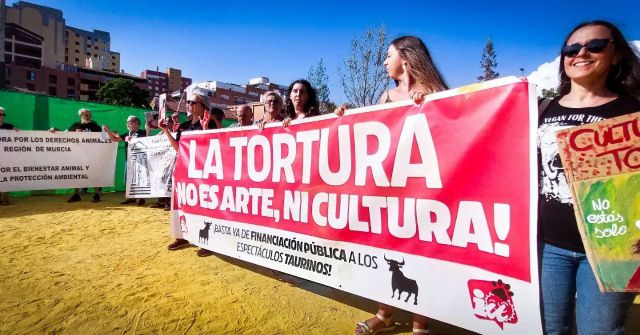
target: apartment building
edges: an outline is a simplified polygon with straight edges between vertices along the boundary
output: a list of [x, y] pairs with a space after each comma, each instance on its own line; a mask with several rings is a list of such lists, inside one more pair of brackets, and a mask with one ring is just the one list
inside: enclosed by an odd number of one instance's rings
[[113, 72], [120, 72], [120, 54], [117, 52], [110, 51], [110, 33], [98, 30], [89, 31], [71, 27], [66, 27], [65, 32], [65, 53], [64, 63], [76, 66], [80, 66], [90, 68], [96, 70], [103, 70]]
[[147, 79], [148, 86], [146, 87], [150, 92], [150, 97], [153, 98], [165, 93], [169, 93], [170, 94], [177, 91], [183, 91], [192, 83], [192, 79], [188, 78], [182, 77], [180, 69], [169, 68], [164, 72], [160, 72], [158, 68], [155, 70], [145, 70], [141, 73], [140, 77]]
[[226, 107], [232, 105], [247, 104], [260, 101], [261, 97], [266, 91], [273, 90], [281, 92], [285, 92], [287, 87], [270, 82], [269, 78], [266, 77], [250, 78], [249, 83], [242, 85], [217, 81], [200, 82], [194, 85], [198, 88], [206, 90], [210, 97], [211, 101], [214, 105]]
[[4, 0], [0, 0], [0, 25], [4, 31], [1, 42], [4, 62], [1, 80], [4, 85], [14, 89], [30, 91], [59, 97], [86, 100], [96, 100], [96, 94], [100, 87], [110, 80], [117, 78], [125, 78], [133, 80], [139, 88], [147, 89], [147, 79], [120, 72], [120, 54], [110, 50], [111, 41], [109, 32], [98, 30], [89, 31], [73, 27], [67, 26], [61, 10], [22, 1], [17, 2], [11, 7], [7, 7]]

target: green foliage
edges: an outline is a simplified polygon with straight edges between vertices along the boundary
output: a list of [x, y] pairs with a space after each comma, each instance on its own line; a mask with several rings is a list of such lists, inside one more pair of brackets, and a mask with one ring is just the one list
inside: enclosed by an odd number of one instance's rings
[[553, 88], [549, 89], [542, 89], [541, 96], [539, 97], [544, 98], [551, 98], [551, 99], [556, 97], [559, 96], [557, 89]]
[[490, 37], [487, 41], [480, 60], [482, 74], [476, 78], [480, 81], [485, 81], [497, 78], [499, 77], [499, 73], [495, 71], [498, 64], [496, 59], [496, 55], [493, 43]]
[[[330, 91], [328, 85], [329, 78], [326, 72], [326, 68], [323, 64], [323, 60], [321, 57], [320, 61], [316, 67], [311, 66], [308, 72], [307, 77], [308, 81], [312, 84], [316, 91], [320, 105], [320, 113], [324, 114], [329, 112], [333, 112], [335, 108], [335, 104], [329, 100]], [[329, 107], [333, 106], [333, 108]]]
[[338, 70], [342, 87], [349, 103], [357, 107], [367, 106], [377, 104], [380, 96], [387, 88], [389, 82], [385, 68], [383, 64], [386, 56], [388, 41], [385, 26], [381, 25], [375, 32], [373, 29], [366, 29], [362, 35], [354, 38], [351, 43], [351, 50], [349, 55], [343, 62], [344, 68], [339, 66]]
[[125, 106], [148, 108], [149, 104], [149, 91], [138, 87], [133, 80], [121, 78], [117, 78], [109, 81], [97, 91], [97, 96], [100, 102], [109, 104]]

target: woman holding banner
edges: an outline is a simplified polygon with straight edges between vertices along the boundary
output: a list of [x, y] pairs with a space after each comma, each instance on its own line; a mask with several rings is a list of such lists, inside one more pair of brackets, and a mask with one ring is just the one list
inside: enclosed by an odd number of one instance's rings
[[[389, 77], [397, 83], [397, 87], [384, 92], [380, 99], [380, 103], [385, 103], [408, 99], [413, 99], [416, 103], [420, 103], [426, 95], [447, 89], [447, 84], [434, 63], [426, 46], [419, 38], [412, 36], [404, 36], [391, 41], [384, 64]], [[395, 329], [395, 323], [392, 318], [393, 308], [385, 304], [379, 303], [377, 313], [370, 319], [357, 323], [355, 333], [359, 335], [366, 334], [374, 334]], [[427, 319], [424, 315], [413, 314], [413, 334], [428, 334]], [[343, 115], [347, 105], [342, 105], [334, 112], [339, 115]]]
[[281, 96], [275, 91], [268, 91], [263, 94], [264, 102], [264, 112], [263, 119], [255, 122], [262, 130], [266, 123], [278, 122], [282, 121], [282, 117], [281, 113], [283, 104]]
[[298, 120], [307, 117], [319, 115], [319, 104], [316, 91], [308, 81], [303, 79], [299, 79], [291, 83], [288, 89], [285, 104], [285, 113], [287, 116], [283, 121], [283, 126], [288, 126], [292, 120]]
[[[167, 137], [173, 148], [178, 152], [180, 136], [183, 131], [191, 131], [213, 129], [218, 128], [214, 119], [210, 117], [211, 103], [207, 95], [195, 92], [187, 99], [188, 113], [191, 118], [179, 125], [176, 138], [174, 138], [168, 125], [164, 119], [160, 121], [159, 126]], [[175, 241], [168, 245], [168, 250], [178, 250], [189, 246], [189, 241], [181, 238], [176, 238]], [[201, 257], [205, 257], [211, 255], [211, 251], [202, 248], [198, 250], [197, 255]]]
[[540, 115], [538, 129], [538, 145], [540, 166], [539, 221], [541, 245], [541, 290], [543, 322], [546, 334], [571, 334], [575, 315], [578, 334], [623, 334], [626, 313], [636, 295], [627, 293], [601, 293], [587, 259], [574, 214], [570, 190], [559, 158], [555, 134], [558, 130], [640, 111], [640, 102], [632, 96], [640, 96], [640, 62], [617, 27], [606, 21], [594, 21], [580, 24], [569, 33], [561, 48], [559, 72], [560, 77], [559, 94]]

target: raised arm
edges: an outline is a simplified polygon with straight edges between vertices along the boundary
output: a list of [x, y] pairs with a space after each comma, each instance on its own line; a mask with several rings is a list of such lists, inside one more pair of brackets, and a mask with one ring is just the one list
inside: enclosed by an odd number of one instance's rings
[[109, 137], [111, 141], [116, 142], [120, 142], [124, 140], [117, 134], [114, 134], [109, 128], [107, 125], [103, 125], [102, 128], [106, 133]]
[[178, 151], [179, 146], [178, 145], [178, 141], [174, 138], [169, 129], [165, 120], [163, 119], [159, 121], [159, 129], [160, 127], [165, 135], [166, 135], [174, 150]]

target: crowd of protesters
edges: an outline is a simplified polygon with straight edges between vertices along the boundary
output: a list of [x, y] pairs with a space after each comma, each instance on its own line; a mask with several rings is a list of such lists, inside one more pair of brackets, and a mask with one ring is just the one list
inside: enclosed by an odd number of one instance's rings
[[[570, 334], [575, 324], [578, 334], [624, 334], [625, 316], [634, 298], [635, 293], [601, 293], [586, 256], [584, 246], [580, 237], [568, 188], [557, 185], [566, 182], [563, 169], [559, 164], [555, 135], [556, 130], [580, 125], [590, 120], [601, 120], [640, 111], [640, 62], [618, 28], [606, 21], [594, 21], [579, 24], [567, 36], [560, 47], [559, 97], [541, 104], [537, 136], [539, 163], [539, 221], [541, 305], [544, 331], [548, 334]], [[408, 99], [420, 104], [426, 95], [448, 89], [447, 85], [423, 41], [414, 36], [403, 36], [392, 41], [388, 48], [384, 65], [389, 76], [397, 85], [382, 94], [379, 101], [385, 103]], [[247, 105], [238, 106], [236, 110], [237, 122], [230, 127], [245, 127], [256, 125], [262, 129], [267, 123], [282, 122], [283, 127], [290, 126], [293, 121], [319, 115], [319, 106], [316, 91], [308, 81], [300, 79], [291, 83], [283, 99], [278, 92], [270, 91], [263, 95], [264, 114], [261, 120], [255, 120], [251, 107]], [[222, 128], [224, 113], [213, 107], [207, 95], [195, 93], [187, 98], [189, 120], [180, 123], [170, 117], [160, 120], [159, 126], [173, 148], [177, 151], [182, 132]], [[394, 330], [393, 307], [380, 303], [377, 312], [370, 318], [356, 324], [355, 335], [372, 334]], [[104, 127], [112, 141], [127, 141], [132, 138], [144, 136], [138, 118], [130, 117], [127, 121], [128, 133], [116, 134]], [[68, 131], [102, 131], [101, 127], [91, 120], [91, 112], [83, 108], [79, 112], [80, 120], [69, 127]], [[429, 334], [427, 317], [413, 314], [413, 334]], [[190, 245], [187, 240], [177, 239], [168, 246], [168, 250], [178, 250]], [[12, 129], [11, 125], [4, 123], [5, 112], [0, 107], [0, 129]], [[156, 207], [169, 207], [170, 199], [159, 199]], [[68, 203], [81, 200], [77, 188]], [[345, 113], [346, 106], [342, 105], [334, 111], [339, 117]], [[212, 252], [201, 248], [197, 256], [208, 256]], [[97, 188], [93, 200], [100, 201], [100, 189]], [[8, 199], [2, 194], [2, 205], [8, 204]], [[135, 203], [134, 199], [127, 199], [122, 204]]]

